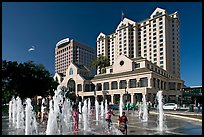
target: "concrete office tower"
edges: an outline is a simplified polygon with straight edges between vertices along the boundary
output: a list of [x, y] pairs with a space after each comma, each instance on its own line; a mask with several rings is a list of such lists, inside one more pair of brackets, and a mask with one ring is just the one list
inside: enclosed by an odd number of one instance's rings
[[96, 58], [96, 49], [90, 47], [75, 41], [73, 39], [71, 40], [68, 38], [66, 38], [60, 41], [56, 44], [55, 53], [55, 73], [57, 73], [65, 75], [66, 71], [66, 70], [70, 64], [72, 62], [76, 63], [80, 65], [84, 65], [89, 69], [90, 69], [93, 74], [95, 74], [96, 73], [94, 68], [90, 66], [91, 61], [95, 58]]
[[97, 38], [97, 57], [101, 54], [108, 57], [110, 60], [110, 65], [112, 65], [117, 57], [122, 54], [130, 58], [143, 57], [152, 62], [158, 66], [162, 68], [178, 79], [180, 79], [180, 33], [179, 29], [180, 27], [180, 23], [179, 19], [178, 12], [174, 12], [173, 14], [168, 14], [166, 10], [160, 8], [156, 8], [154, 12], [152, 13], [148, 19], [138, 22], [133, 21], [129, 19], [125, 18], [120, 22], [116, 29], [114, 33], [107, 35], [100, 33]]

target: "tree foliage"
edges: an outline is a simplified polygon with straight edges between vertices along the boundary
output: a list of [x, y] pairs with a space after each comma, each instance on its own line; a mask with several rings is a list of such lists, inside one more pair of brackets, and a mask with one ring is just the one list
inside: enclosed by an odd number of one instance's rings
[[42, 64], [34, 64], [34, 62], [33, 61], [29, 61], [24, 63], [20, 63], [18, 64], [15, 60], [14, 62], [10, 61], [3, 60], [2, 63], [2, 98], [4, 103], [8, 103], [8, 102], [12, 97], [13, 96], [18, 96], [24, 99], [28, 97], [31, 98], [37, 95], [44, 97], [48, 95], [54, 95], [54, 88], [55, 90], [58, 84], [57, 82], [53, 80], [50, 73], [45, 68]]
[[92, 61], [91, 65], [96, 67], [100, 70], [99, 71], [100, 74], [105, 73], [105, 67], [109, 66], [110, 64], [109, 60], [106, 56], [100, 55], [98, 56], [100, 57], [98, 57]]

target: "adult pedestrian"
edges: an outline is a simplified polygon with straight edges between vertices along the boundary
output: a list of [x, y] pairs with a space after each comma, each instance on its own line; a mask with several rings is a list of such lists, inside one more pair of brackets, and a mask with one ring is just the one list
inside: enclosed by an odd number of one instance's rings
[[197, 112], [198, 114], [200, 111], [200, 103], [198, 103], [197, 109], [198, 107]]

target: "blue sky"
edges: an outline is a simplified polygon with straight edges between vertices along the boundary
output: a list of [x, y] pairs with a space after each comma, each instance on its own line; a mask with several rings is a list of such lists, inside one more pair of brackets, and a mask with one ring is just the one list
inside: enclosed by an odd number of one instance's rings
[[[36, 63], [41, 63], [49, 70], [51, 74], [54, 74], [54, 64], [55, 56], [54, 52], [55, 46], [58, 41], [67, 37], [88, 45], [92, 47], [96, 47], [96, 39], [99, 33], [102, 32], [108, 35], [114, 31], [121, 20], [121, 13], [123, 10], [125, 17], [137, 22], [149, 18], [153, 11], [158, 7], [166, 9], [169, 14], [170, 14], [178, 10], [180, 18], [180, 55], [181, 61], [180, 63], [181, 79], [185, 81], [185, 85], [190, 86], [202, 85], [202, 8], [202, 2], [124, 2], [2, 2], [2, 59], [21, 62], [32, 60]], [[29, 52], [27, 51], [31, 46], [35, 46], [35, 51]]]

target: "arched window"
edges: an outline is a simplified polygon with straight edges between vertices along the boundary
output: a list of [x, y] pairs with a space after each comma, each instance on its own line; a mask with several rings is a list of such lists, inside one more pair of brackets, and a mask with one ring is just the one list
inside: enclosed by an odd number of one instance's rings
[[73, 70], [74, 69], [70, 68], [69, 75], [73, 75]]

